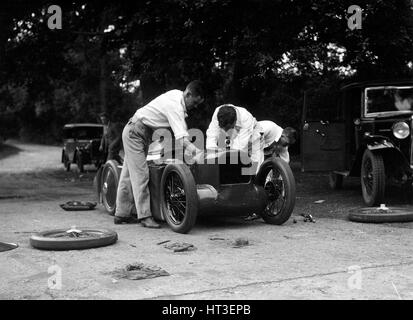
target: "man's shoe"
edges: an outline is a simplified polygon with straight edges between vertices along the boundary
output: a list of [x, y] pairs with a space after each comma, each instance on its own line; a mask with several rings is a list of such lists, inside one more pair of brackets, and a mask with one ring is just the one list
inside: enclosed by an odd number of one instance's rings
[[148, 217], [146, 218], [142, 220], [141, 219], [141, 223], [143, 227], [152, 228], [160, 228], [161, 226], [157, 223], [156, 223], [152, 217]]
[[137, 219], [131, 216], [127, 217], [123, 217], [115, 216], [114, 218], [114, 222], [115, 224], [130, 223], [137, 223]]

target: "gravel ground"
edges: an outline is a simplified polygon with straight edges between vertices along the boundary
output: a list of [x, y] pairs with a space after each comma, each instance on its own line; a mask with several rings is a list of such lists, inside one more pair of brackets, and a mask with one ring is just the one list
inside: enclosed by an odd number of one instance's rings
[[[61, 148], [11, 142], [15, 152], [0, 153], [0, 241], [19, 243], [19, 249], [0, 253], [0, 299], [413, 299], [413, 223], [377, 224], [360, 224], [347, 221], [348, 210], [363, 207], [358, 180], [346, 181], [344, 189], [332, 192], [327, 185], [327, 176], [320, 174], [300, 173], [297, 164], [293, 164], [297, 185], [297, 198], [296, 207], [290, 220], [282, 226], [270, 226], [259, 220], [249, 222], [233, 218], [201, 219], [189, 235], [174, 234], [164, 223], [162, 229], [154, 230], [143, 228], [139, 225], [113, 225], [113, 218], [106, 214], [100, 205], [93, 211], [70, 212], [60, 209], [59, 204], [71, 200], [95, 201], [92, 184], [95, 172], [91, 170], [82, 175], [75, 171], [65, 172], [60, 161]], [[51, 252], [34, 249], [29, 244], [30, 234], [43, 230], [68, 227], [72, 225], [114, 229], [119, 235], [119, 241], [112, 246], [80, 251]], [[167, 271], [170, 276], [141, 280], [117, 279], [110, 273], [114, 270], [136, 262], [157, 266]], [[156, 243], [167, 240], [191, 243], [197, 250], [175, 253]], [[399, 189], [390, 188], [387, 204], [413, 209], [400, 194]], [[53, 275], [49, 268], [56, 265], [61, 269], [61, 289], [48, 286]], [[248, 238], [249, 246], [233, 249], [232, 242], [239, 237]], [[303, 213], [313, 214], [316, 223], [304, 222]], [[325, 200], [317, 204], [316, 200]]]

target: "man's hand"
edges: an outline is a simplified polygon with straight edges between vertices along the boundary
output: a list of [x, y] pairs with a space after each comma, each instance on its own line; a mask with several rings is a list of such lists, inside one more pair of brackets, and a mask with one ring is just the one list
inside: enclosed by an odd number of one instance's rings
[[204, 162], [204, 151], [203, 151], [199, 149], [198, 148], [198, 152], [197, 150], [195, 157], [194, 155], [193, 159], [195, 162], [196, 163], [200, 164]]
[[184, 153], [186, 162], [199, 163], [203, 160], [203, 158], [204, 152], [193, 145], [191, 146], [193, 147], [186, 148]]

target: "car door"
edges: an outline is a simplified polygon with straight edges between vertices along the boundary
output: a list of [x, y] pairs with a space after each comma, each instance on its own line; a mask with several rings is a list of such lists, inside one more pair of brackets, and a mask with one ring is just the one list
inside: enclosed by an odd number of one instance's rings
[[342, 106], [339, 102], [339, 96], [332, 94], [325, 96], [315, 93], [311, 93], [307, 92], [305, 96], [302, 116], [301, 157], [301, 164], [302, 171], [332, 171], [336, 170], [340, 171], [345, 169], [345, 151], [346, 147], [345, 130], [345, 123], [342, 114]]

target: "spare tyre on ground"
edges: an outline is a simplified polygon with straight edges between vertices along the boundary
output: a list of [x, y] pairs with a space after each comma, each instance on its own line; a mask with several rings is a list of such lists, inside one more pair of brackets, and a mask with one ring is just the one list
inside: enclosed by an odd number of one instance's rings
[[413, 213], [410, 209], [406, 208], [394, 207], [383, 207], [387, 209], [380, 207], [374, 208], [368, 207], [354, 210], [348, 215], [349, 220], [354, 222], [371, 223], [380, 223], [403, 222], [413, 222]]
[[76, 250], [87, 249], [106, 246], [110, 245], [116, 242], [118, 238], [117, 233], [111, 230], [105, 229], [79, 228], [73, 227], [69, 229], [46, 230], [46, 231], [40, 232], [31, 236], [30, 243], [34, 248], [45, 250]]

